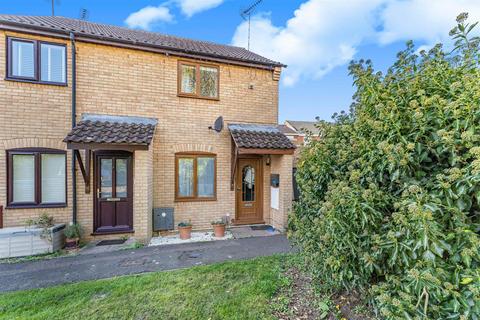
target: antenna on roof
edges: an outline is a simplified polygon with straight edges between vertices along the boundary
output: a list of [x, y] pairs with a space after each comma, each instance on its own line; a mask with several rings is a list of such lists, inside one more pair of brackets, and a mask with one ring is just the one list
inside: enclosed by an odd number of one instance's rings
[[245, 20], [248, 21], [248, 50], [250, 50], [250, 40], [251, 20], [251, 14], [255, 11], [256, 7], [264, 0], [255, 0], [251, 5], [240, 13], [241, 17]]
[[51, 15], [54, 16], [55, 16], [55, 4], [60, 5], [60, 0], [51, 0]]
[[85, 8], [81, 8], [80, 11], [79, 16], [80, 20], [88, 20], [89, 16], [89, 10]]

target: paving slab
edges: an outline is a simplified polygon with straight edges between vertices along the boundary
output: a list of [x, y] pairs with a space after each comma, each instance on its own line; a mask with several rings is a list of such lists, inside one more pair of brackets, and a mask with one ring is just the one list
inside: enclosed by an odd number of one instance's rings
[[234, 238], [237, 239], [247, 238], [254, 237], [264, 237], [269, 236], [280, 235], [281, 233], [277, 230], [254, 230], [249, 226], [245, 226], [241, 227], [233, 227], [230, 229]]
[[62, 257], [46, 260], [24, 262], [8, 264], [0, 264], [0, 292], [5, 292], [37, 288], [41, 288], [81, 281], [108, 278], [118, 276], [185, 268], [198, 265], [203, 265], [232, 260], [239, 260], [282, 253], [287, 253], [293, 250], [284, 234], [264, 237], [253, 237], [231, 240], [191, 243], [149, 247], [135, 249]]

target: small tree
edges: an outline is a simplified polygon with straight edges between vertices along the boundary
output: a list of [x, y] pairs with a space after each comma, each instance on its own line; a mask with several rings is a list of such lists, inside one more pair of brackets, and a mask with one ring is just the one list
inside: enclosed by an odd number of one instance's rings
[[480, 205], [480, 101], [479, 38], [468, 36], [476, 24], [467, 24], [467, 13], [457, 17], [458, 24], [450, 33], [455, 42], [455, 50], [447, 53], [440, 45], [417, 55], [411, 41], [385, 75], [375, 71], [370, 61], [353, 62], [349, 67], [357, 89], [350, 112], [336, 115], [334, 124], [318, 123], [323, 139], [313, 142], [303, 150], [297, 173], [297, 181], [302, 194], [290, 222], [293, 238], [302, 247], [307, 262], [325, 290], [341, 290], [360, 289], [369, 294], [380, 315], [388, 319], [478, 319], [480, 315], [480, 242], [478, 234]]

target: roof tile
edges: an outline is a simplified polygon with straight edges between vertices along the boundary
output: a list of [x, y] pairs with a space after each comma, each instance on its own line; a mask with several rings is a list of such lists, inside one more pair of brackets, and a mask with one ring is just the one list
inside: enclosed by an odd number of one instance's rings
[[[71, 131], [65, 138], [63, 142], [70, 143], [95, 143], [116, 144], [139, 145], [149, 145], [152, 141], [156, 126], [156, 122], [139, 120], [140, 118], [105, 116], [100, 116], [94, 117], [88, 114], [88, 117], [84, 117]], [[146, 118], [146, 120], [151, 120]]]
[[11, 24], [28, 28], [37, 28], [55, 32], [59, 32], [64, 34], [72, 32], [85, 37], [105, 39], [114, 42], [119, 42], [123, 43], [128, 42], [131, 44], [142, 45], [186, 53], [191, 53], [203, 56], [245, 62], [267, 66], [269, 67], [282, 66], [282, 64], [266, 58], [252, 52], [244, 48], [189, 39], [157, 33], [131, 29], [110, 25], [96, 23], [75, 19], [57, 16], [33, 16], [11, 15], [0, 15], [0, 24]]
[[229, 124], [228, 127], [232, 137], [239, 148], [271, 149], [296, 149], [293, 144], [284, 133], [280, 132], [277, 126], [252, 124]]

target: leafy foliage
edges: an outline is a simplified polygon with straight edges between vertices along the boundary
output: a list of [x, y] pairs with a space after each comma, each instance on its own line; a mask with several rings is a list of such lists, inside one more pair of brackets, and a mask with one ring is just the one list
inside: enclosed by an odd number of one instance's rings
[[293, 238], [304, 250], [306, 260], [324, 289], [332, 290], [357, 289], [361, 288], [371, 295], [372, 301], [381, 316], [388, 319], [480, 319], [480, 242], [479, 238], [480, 184], [480, 62], [479, 39], [467, 36], [475, 26], [467, 23], [467, 13], [457, 17], [458, 25], [450, 33], [455, 42], [455, 50], [447, 53], [440, 45], [417, 55], [411, 41], [386, 74], [375, 72], [371, 61], [352, 62], [350, 69], [357, 90], [350, 112], [336, 115], [334, 124], [319, 122], [318, 126], [322, 133], [321, 139], [312, 142], [303, 150], [297, 173], [297, 181], [302, 194], [290, 221]]
[[70, 239], [81, 238], [83, 233], [83, 229], [80, 224], [76, 223], [72, 223], [67, 226], [66, 227], [64, 230], [64, 234], [66, 238]]

